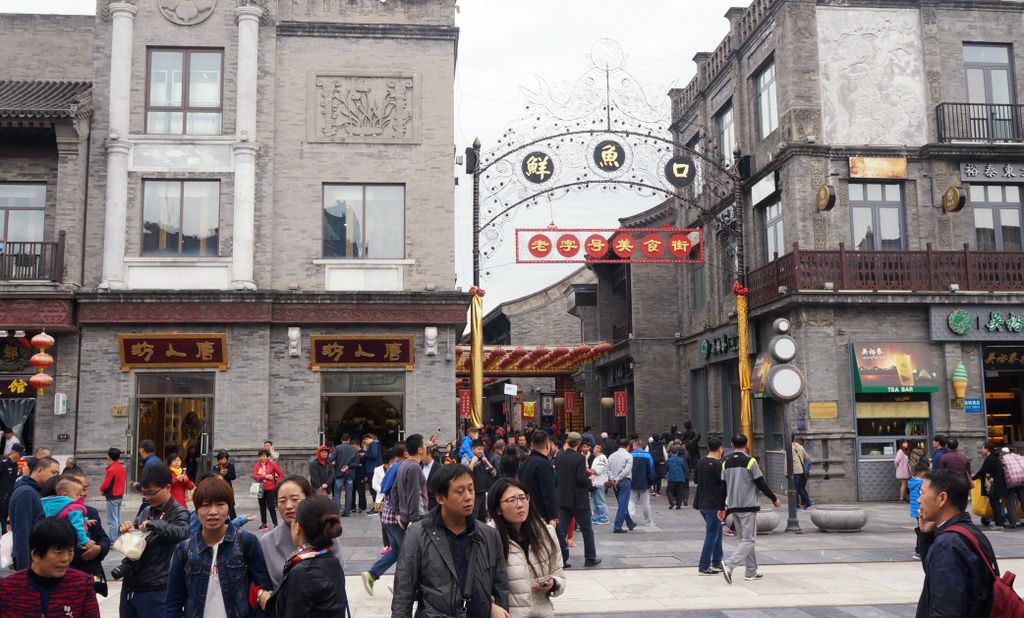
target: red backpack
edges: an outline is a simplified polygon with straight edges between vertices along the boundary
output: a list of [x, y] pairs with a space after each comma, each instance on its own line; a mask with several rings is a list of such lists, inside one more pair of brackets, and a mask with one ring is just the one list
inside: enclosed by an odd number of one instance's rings
[[956, 533], [968, 541], [988, 568], [994, 580], [993, 587], [992, 606], [989, 618], [1024, 618], [1024, 602], [1014, 590], [1013, 585], [1015, 578], [1015, 574], [1009, 571], [1004, 572], [1001, 578], [997, 576], [992, 565], [975, 536], [962, 526], [958, 525], [952, 525], [947, 530]]

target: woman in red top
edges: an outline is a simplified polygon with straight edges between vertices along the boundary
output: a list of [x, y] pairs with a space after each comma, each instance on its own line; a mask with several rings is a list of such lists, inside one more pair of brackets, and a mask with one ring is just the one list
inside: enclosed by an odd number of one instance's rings
[[269, 510], [273, 525], [277, 526], [276, 494], [278, 484], [284, 475], [277, 463], [271, 460], [269, 451], [263, 448], [259, 453], [259, 459], [253, 468], [253, 480], [262, 483], [264, 493], [258, 499], [261, 517], [260, 531], [268, 529], [267, 522], [267, 511]]
[[187, 510], [189, 508], [187, 502], [187, 491], [194, 490], [195, 486], [183, 468], [181, 455], [175, 454], [170, 457], [168, 464], [172, 475], [171, 494], [175, 501], [176, 501]]

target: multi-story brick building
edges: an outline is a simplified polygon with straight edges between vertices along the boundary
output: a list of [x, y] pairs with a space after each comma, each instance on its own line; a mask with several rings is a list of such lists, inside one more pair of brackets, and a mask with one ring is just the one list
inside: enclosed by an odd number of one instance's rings
[[[455, 1], [190, 2], [98, 0], [95, 17], [1, 16], [6, 64], [0, 71], [0, 128], [7, 135], [0, 157], [0, 201], [7, 217], [1, 328], [30, 335], [43, 327], [55, 332], [56, 384], [35, 404], [33, 441], [97, 466], [109, 446], [129, 447], [152, 438], [161, 453], [194, 454], [199, 467], [221, 448], [250, 460], [266, 438], [295, 466], [307, 460], [316, 444], [348, 432], [374, 430], [390, 443], [406, 432], [454, 426], [454, 346], [468, 298], [454, 288], [453, 87], [458, 30], [454, 26]], [[41, 222], [26, 233], [12, 214], [38, 207]], [[55, 393], [67, 399], [67, 415], [51, 414]], [[13, 240], [37, 241], [36, 245], [14, 246]]]

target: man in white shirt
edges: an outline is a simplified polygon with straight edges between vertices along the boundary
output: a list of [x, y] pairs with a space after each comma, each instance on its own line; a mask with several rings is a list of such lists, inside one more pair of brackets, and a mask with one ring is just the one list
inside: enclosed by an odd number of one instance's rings
[[15, 444], [21, 444], [20, 440], [15, 436], [13, 430], [9, 428], [4, 428], [3, 436], [0, 440], [3, 450], [2, 454], [5, 458], [9, 455], [12, 449]]

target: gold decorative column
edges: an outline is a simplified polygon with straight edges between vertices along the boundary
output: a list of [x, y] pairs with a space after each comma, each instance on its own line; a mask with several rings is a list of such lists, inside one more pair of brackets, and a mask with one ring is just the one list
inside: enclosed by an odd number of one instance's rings
[[738, 336], [738, 367], [741, 395], [740, 431], [747, 437], [748, 445], [753, 453], [754, 441], [752, 422], [751, 383], [751, 375], [749, 357], [748, 290], [737, 281], [732, 289], [736, 299], [737, 328]]
[[471, 406], [470, 427], [483, 428], [483, 326], [482, 328], [484, 290], [475, 286], [470, 289], [472, 296], [470, 308], [471, 345], [470, 364]]

